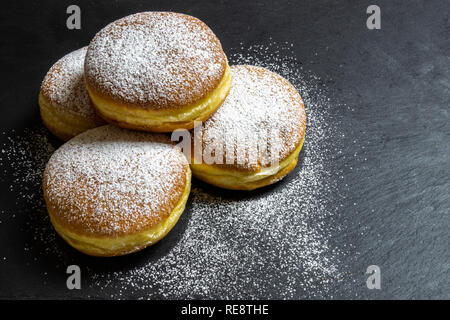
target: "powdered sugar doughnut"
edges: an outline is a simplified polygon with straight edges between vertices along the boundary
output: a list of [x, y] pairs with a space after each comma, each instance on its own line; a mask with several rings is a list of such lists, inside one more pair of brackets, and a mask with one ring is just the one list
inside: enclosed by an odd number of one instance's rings
[[123, 127], [148, 131], [168, 132], [178, 128], [192, 129], [194, 120], [205, 120], [219, 107], [228, 93], [231, 82], [227, 60], [217, 36], [199, 19], [187, 15], [170, 12], [143, 12], [128, 16], [111, 23], [97, 33], [89, 45], [85, 63], [86, 84], [90, 95], [97, 110], [106, 120]]
[[67, 54], [53, 65], [45, 76], [40, 88], [39, 101], [41, 116], [44, 123], [50, 131], [62, 140], [67, 140], [84, 131], [105, 124], [105, 123], [95, 112], [84, 84], [84, 62], [87, 46]]
[[111, 256], [122, 255], [140, 250], [160, 240], [172, 229], [183, 211], [190, 191], [191, 173], [188, 162], [179, 149], [175, 147], [165, 135], [129, 131], [108, 125], [86, 131], [67, 142], [54, 153], [47, 164], [43, 178], [44, 195], [51, 221], [57, 231], [71, 246], [87, 254], [97, 256]]
[[254, 66], [240, 65], [231, 67], [233, 82], [229, 94], [219, 110], [200, 127], [194, 129], [192, 161], [191, 168], [195, 177], [217, 186], [230, 189], [251, 190], [273, 183], [281, 179], [296, 166], [299, 153], [302, 147], [306, 128], [306, 115], [303, 103], [300, 95], [293, 85], [280, 76], [264, 68]]

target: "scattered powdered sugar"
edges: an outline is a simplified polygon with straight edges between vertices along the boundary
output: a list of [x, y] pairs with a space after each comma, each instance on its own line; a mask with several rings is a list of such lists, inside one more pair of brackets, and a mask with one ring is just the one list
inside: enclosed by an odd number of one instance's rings
[[49, 100], [54, 106], [64, 111], [76, 116], [87, 117], [91, 117], [95, 116], [95, 112], [90, 100], [89, 96], [84, 83], [84, 63], [87, 47], [83, 47], [64, 56], [53, 65], [45, 76], [41, 86], [41, 90], [45, 98]]
[[226, 60], [219, 41], [211, 30], [202, 22], [196, 18], [181, 14], [168, 12], [144, 12], [128, 16], [111, 23], [97, 33], [89, 45], [85, 65], [87, 82], [96, 89], [126, 103], [138, 104], [144, 107], [157, 108], [167, 108], [187, 105], [201, 98], [216, 86], [222, 78], [225, 70]]
[[[18, 190], [29, 181], [33, 195], [25, 206], [37, 208], [30, 212], [24, 232], [28, 237], [24, 248], [31, 256], [53, 260], [63, 275], [68, 264], [78, 264], [82, 267], [83, 287], [79, 294], [91, 297], [106, 298], [274, 298], [281, 299], [319, 297], [330, 297], [336, 284], [344, 278], [347, 269], [343, 264], [347, 248], [335, 245], [331, 237], [345, 231], [335, 220], [347, 191], [341, 180], [342, 173], [332, 165], [333, 158], [343, 154], [340, 137], [344, 135], [341, 122], [329, 100], [329, 93], [320, 80], [301, 68], [289, 45], [270, 44], [232, 49], [229, 57], [231, 64], [255, 64], [278, 73], [287, 79], [299, 90], [305, 104], [307, 116], [306, 138], [297, 168], [280, 183], [252, 192], [233, 192], [215, 188], [194, 180], [193, 187], [186, 209], [173, 231], [158, 244], [139, 253], [116, 259], [97, 259], [74, 254], [73, 250], [55, 235], [47, 216], [40, 186], [40, 178], [46, 161], [53, 150], [42, 133], [44, 129], [19, 138], [14, 136], [3, 147], [11, 159], [8, 166], [2, 161], [2, 171], [18, 168], [14, 190]], [[27, 150], [34, 148], [40, 151], [36, 154]]]
[[52, 155], [45, 170], [43, 182], [49, 204], [58, 210], [52, 211], [67, 223], [83, 233], [97, 236], [110, 235], [119, 235], [142, 231], [159, 222], [170, 214], [184, 192], [186, 179], [187, 161], [183, 154], [174, 146], [166, 135], [135, 132], [108, 125], [86, 131], [67, 142]]
[[15, 199], [13, 207], [2, 209], [2, 215], [15, 220], [24, 219], [21, 238], [25, 238], [23, 251], [35, 250], [37, 257], [49, 256], [61, 259], [62, 252], [56, 244], [59, 239], [54, 231], [47, 213], [44, 199], [42, 195], [42, 177], [45, 167], [55, 148], [51, 141], [51, 135], [45, 127], [40, 125], [28, 128], [22, 131], [10, 130], [1, 133], [1, 145], [0, 166], [1, 174], [0, 183], [7, 188], [8, 196]]
[[304, 149], [300, 155], [298, 168], [281, 183], [252, 193], [228, 192], [195, 182], [191, 194], [191, 203], [185, 213], [186, 224], [180, 238], [169, 251], [141, 265], [124, 270], [107, 273], [90, 270], [95, 280], [93, 286], [113, 293], [110, 298], [125, 298], [129, 296], [145, 298], [278, 298], [282, 299], [329, 296], [330, 289], [341, 280], [345, 269], [340, 263], [347, 249], [334, 247], [329, 242], [331, 235], [341, 231], [340, 226], [333, 223], [333, 218], [339, 209], [339, 201], [333, 202], [335, 198], [345, 199], [345, 191], [340, 184], [339, 171], [332, 172], [327, 167], [327, 163], [339, 150], [339, 138], [340, 124], [331, 107], [325, 90], [314, 77], [301, 70], [295, 57], [288, 48], [272, 45], [238, 49], [237, 53], [229, 56], [232, 64], [255, 64], [279, 73], [297, 87], [304, 100], [308, 116], [307, 130]]
[[297, 148], [305, 134], [306, 118], [304, 107], [302, 104], [301, 97], [288, 81], [265, 69], [252, 66], [231, 66], [232, 82], [230, 92], [222, 105], [216, 113], [204, 123], [200, 130], [194, 131], [197, 136], [202, 140], [203, 154], [207, 150], [214, 150], [215, 163], [237, 165], [247, 170], [259, 169], [259, 166], [268, 167], [285, 159]]
[[2, 132], [1, 137], [2, 143], [0, 157], [1, 183], [9, 184], [8, 190], [16, 197], [16, 204], [25, 204], [35, 209], [42, 206], [40, 188], [42, 181], [42, 174], [48, 160], [55, 149], [49, 141], [47, 135], [47, 129], [41, 128], [26, 129], [23, 133], [19, 133], [14, 130], [10, 132]]

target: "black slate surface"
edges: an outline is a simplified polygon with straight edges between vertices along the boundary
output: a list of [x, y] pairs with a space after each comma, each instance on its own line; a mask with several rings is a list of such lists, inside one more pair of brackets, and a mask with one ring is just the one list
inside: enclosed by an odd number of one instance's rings
[[[76, 1], [82, 11], [82, 30], [69, 31], [66, 27], [66, 8], [72, 1], [16, 1], [3, 4], [0, 16], [2, 43], [0, 48], [1, 78], [1, 111], [0, 124], [3, 131], [14, 129], [18, 132], [41, 125], [37, 105], [37, 95], [42, 78], [52, 63], [68, 52], [87, 44], [94, 34], [107, 23], [130, 13], [148, 10], [170, 10], [194, 15], [208, 24], [220, 38], [224, 49], [267, 42], [270, 37], [281, 43], [285, 41], [292, 43], [297, 57], [303, 67], [322, 78], [335, 102], [352, 107], [353, 111], [335, 109], [343, 118], [345, 136], [344, 154], [360, 153], [367, 161], [354, 163], [355, 170], [344, 172], [350, 190], [338, 218], [339, 223], [346, 226], [346, 233], [336, 234], [332, 241], [341, 246], [350, 243], [354, 246], [346, 261], [351, 281], [343, 281], [331, 290], [330, 297], [351, 298], [450, 298], [450, 118], [450, 9], [447, 1], [279, 1], [275, 4], [270, 1], [184, 1]], [[31, 257], [23, 250], [24, 242], [33, 241], [25, 231], [28, 217], [22, 214], [28, 209], [16, 204], [17, 195], [8, 189], [14, 178], [12, 173], [2, 173], [1, 212], [16, 212], [14, 219], [2, 216], [0, 227], [0, 292], [0, 298], [83, 298], [88, 293], [67, 290], [65, 286], [66, 274], [49, 255], [44, 260]], [[366, 7], [376, 3], [382, 11], [382, 30], [367, 30], [366, 25]], [[365, 283], [367, 266], [373, 264], [380, 266], [382, 274], [382, 290], [368, 290]], [[170, 235], [154, 249], [162, 254], [183, 230], [186, 221], [182, 219]], [[146, 256], [136, 255], [126, 260], [120, 259], [109, 262], [119, 270], [139, 261]], [[68, 248], [73, 260], [92, 265], [96, 260], [83, 256]], [[88, 295], [108, 299], [110, 292], [92, 289]], [[345, 158], [339, 156], [332, 165], [336, 168], [344, 167]], [[363, 142], [364, 148], [351, 142], [356, 139]]]

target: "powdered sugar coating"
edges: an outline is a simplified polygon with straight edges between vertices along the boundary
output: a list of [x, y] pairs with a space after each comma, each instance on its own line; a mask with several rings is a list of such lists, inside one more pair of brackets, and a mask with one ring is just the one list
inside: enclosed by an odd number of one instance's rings
[[181, 152], [172, 145], [166, 136], [129, 131], [111, 126], [102, 126], [85, 132], [77, 136], [58, 149], [49, 160], [44, 174], [43, 185], [47, 206], [60, 222], [73, 231], [88, 235], [123, 235], [136, 233], [155, 225], [169, 215], [180, 199], [185, 189], [188, 166], [187, 161]]
[[190, 104], [200, 99], [216, 87], [224, 75], [227, 61], [219, 41], [212, 31], [202, 22], [196, 18], [183, 14], [168, 12], [142, 12], [125, 17], [109, 24], [96, 35], [89, 45], [85, 63], [86, 80], [89, 86], [97, 93], [122, 104], [154, 109], [163, 109], [174, 108]]
[[[238, 169], [257, 171], [262, 167], [267, 167], [286, 158], [297, 148], [305, 134], [306, 122], [306, 114], [300, 94], [289, 82], [280, 76], [264, 68], [246, 65], [231, 66], [232, 82], [230, 92], [219, 110], [209, 119], [205, 122], [201, 130], [197, 131], [196, 136], [200, 135], [202, 139], [203, 154], [209, 154], [209, 150], [223, 150], [223, 164]], [[227, 149], [235, 154], [227, 159]], [[230, 159], [234, 161], [230, 164]]]
[[88, 118], [97, 117], [94, 110], [84, 83], [84, 63], [87, 47], [83, 47], [66, 55], [56, 62], [50, 69], [46, 75], [41, 85], [41, 92], [45, 99], [51, 103], [54, 107], [58, 108], [62, 111], [77, 116]]

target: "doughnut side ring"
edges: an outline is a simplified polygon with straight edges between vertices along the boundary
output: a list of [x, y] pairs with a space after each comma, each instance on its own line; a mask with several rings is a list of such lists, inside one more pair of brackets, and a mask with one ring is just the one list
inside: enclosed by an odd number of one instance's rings
[[242, 190], [251, 191], [280, 181], [296, 167], [298, 161], [298, 157], [303, 145], [303, 138], [301, 143], [291, 155], [275, 167], [268, 168], [264, 169], [257, 173], [226, 169], [219, 169], [212, 166], [200, 165], [197, 164], [191, 165], [193, 174], [196, 178], [212, 185], [222, 188], [233, 190]]
[[124, 128], [156, 132], [171, 132], [177, 129], [193, 129], [195, 121], [204, 121], [210, 117], [222, 104], [229, 92], [231, 85], [231, 77], [228, 64], [223, 78], [215, 89], [205, 97], [196, 102], [175, 111], [171, 110], [161, 110], [157, 111], [150, 109], [135, 108], [114, 102], [107, 98], [96, 93], [90, 88], [88, 83], [86, 86], [98, 114], [106, 121]]

